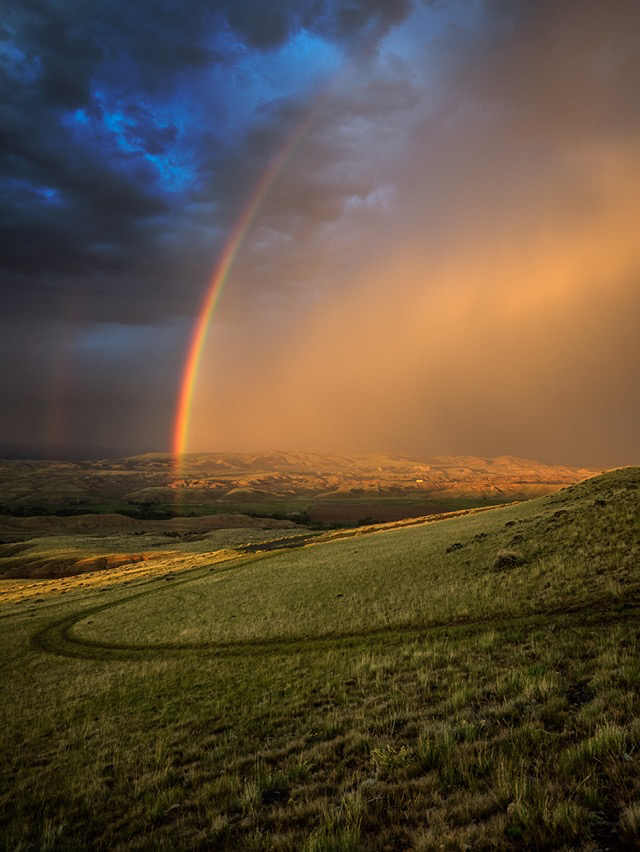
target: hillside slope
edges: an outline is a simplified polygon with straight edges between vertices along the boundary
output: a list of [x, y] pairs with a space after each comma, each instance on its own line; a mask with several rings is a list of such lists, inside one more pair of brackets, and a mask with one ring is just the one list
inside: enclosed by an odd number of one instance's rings
[[[135, 604], [135, 619], [126, 606], [92, 618], [91, 627], [78, 627], [78, 636], [135, 646], [178, 641], [202, 643], [308, 639], [465, 621], [492, 620], [533, 613], [566, 612], [585, 607], [607, 607], [633, 599], [640, 591], [638, 571], [640, 560], [638, 469], [613, 471], [554, 495], [511, 506], [407, 526], [391, 524], [348, 533], [327, 533], [297, 550], [271, 551], [240, 566], [194, 579], [181, 589], [182, 604], [191, 621], [186, 625], [170, 594], [153, 596]], [[205, 616], [215, 607], [216, 619]]]
[[[640, 847], [640, 672], [636, 645], [640, 624], [640, 468], [612, 471], [531, 502], [440, 518], [324, 533], [312, 541], [302, 534], [298, 547], [254, 552], [238, 538], [217, 552], [205, 541], [180, 545], [151, 571], [93, 583], [91, 575], [59, 581], [12, 580], [0, 583], [13, 596], [0, 606], [0, 664], [11, 687], [0, 706], [0, 839], [3, 848], [202, 849], [290, 852], [409, 850], [631, 849]], [[206, 548], [188, 557], [188, 547]]]

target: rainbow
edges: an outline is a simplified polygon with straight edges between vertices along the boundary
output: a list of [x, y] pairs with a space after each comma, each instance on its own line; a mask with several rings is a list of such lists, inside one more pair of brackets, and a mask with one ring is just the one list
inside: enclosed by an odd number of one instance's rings
[[282, 148], [267, 166], [249, 200], [226, 241], [198, 315], [190, 342], [180, 385], [173, 437], [173, 454], [178, 460], [186, 451], [190, 425], [190, 415], [200, 364], [210, 325], [230, 271], [246, 236], [252, 225], [258, 210], [273, 186], [288, 159], [308, 130], [328, 95], [327, 90], [315, 98], [311, 108], [290, 134]]

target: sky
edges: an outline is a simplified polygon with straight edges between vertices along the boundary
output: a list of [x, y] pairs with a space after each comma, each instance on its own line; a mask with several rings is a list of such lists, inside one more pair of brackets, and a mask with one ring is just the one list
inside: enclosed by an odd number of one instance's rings
[[117, 452], [290, 450], [515, 456], [597, 468], [640, 463], [640, 333], [640, 4], [635, 0], [190, 0], [177, 4], [162, 0], [5, 0], [0, 36], [0, 220], [0, 446], [54, 456]]

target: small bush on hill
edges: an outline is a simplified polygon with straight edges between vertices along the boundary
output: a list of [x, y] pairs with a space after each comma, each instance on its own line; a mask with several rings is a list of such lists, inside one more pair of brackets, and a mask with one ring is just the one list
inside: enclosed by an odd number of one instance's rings
[[494, 565], [495, 570], [508, 570], [522, 564], [526, 561], [522, 553], [518, 551], [505, 549], [498, 552]]

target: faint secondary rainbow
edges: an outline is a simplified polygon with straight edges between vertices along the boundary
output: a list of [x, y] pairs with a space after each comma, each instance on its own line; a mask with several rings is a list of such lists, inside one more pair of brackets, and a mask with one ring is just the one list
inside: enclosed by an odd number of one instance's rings
[[176, 457], [182, 456], [186, 451], [189, 432], [191, 411], [202, 355], [207, 338], [208, 330], [228, 276], [238, 253], [259, 209], [290, 156], [313, 122], [328, 94], [326, 90], [314, 99], [313, 105], [287, 139], [283, 147], [267, 166], [243, 211], [226, 241], [216, 267], [198, 316], [190, 343], [180, 386], [173, 440], [173, 452]]

